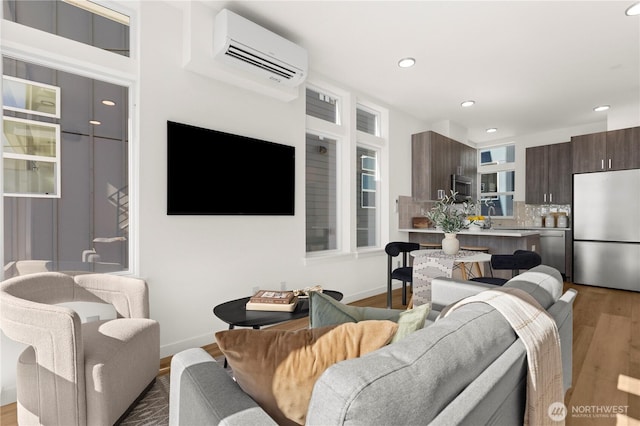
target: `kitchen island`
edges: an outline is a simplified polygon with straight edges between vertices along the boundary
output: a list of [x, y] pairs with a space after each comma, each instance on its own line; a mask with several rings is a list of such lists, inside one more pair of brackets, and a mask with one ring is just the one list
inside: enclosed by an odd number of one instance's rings
[[[460, 242], [460, 246], [477, 246], [489, 248], [489, 254], [511, 254], [516, 250], [528, 250], [540, 253], [540, 232], [535, 230], [483, 229], [476, 231], [464, 230], [457, 233], [457, 237]], [[409, 233], [409, 242], [426, 243], [440, 243], [444, 237], [444, 232], [433, 228], [403, 228], [398, 231]], [[497, 277], [511, 278], [511, 271], [493, 271], [493, 275]]]

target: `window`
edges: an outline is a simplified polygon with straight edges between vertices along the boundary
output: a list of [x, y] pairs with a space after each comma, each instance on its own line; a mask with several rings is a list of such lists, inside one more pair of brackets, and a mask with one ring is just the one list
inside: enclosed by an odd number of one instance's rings
[[11, 0], [3, 0], [3, 7], [4, 19], [82, 43], [103, 49], [116, 54], [130, 56], [129, 37], [129, 16], [91, 1], [79, 0], [35, 1]]
[[374, 136], [379, 136], [379, 113], [373, 110], [362, 105], [358, 104], [356, 110], [356, 129]]
[[357, 153], [356, 176], [358, 191], [357, 190], [356, 223], [357, 247], [375, 247], [378, 242], [378, 196], [377, 159], [378, 155], [377, 151], [365, 147], [357, 146]]
[[334, 139], [307, 132], [306, 140], [306, 252], [313, 252], [338, 249], [337, 238], [337, 157], [338, 142]]
[[3, 109], [19, 112], [35, 114], [39, 116], [60, 118], [60, 88], [55, 86], [40, 83], [8, 76], [3, 76], [2, 97], [3, 105]]
[[386, 121], [386, 111], [357, 98], [348, 92], [332, 86], [330, 90], [324, 87], [314, 86], [306, 88], [307, 135], [306, 140], [306, 248], [307, 258], [346, 255], [366, 256], [380, 248], [380, 242], [384, 237], [382, 229], [390, 214], [379, 207], [387, 203], [381, 181], [386, 172], [386, 164], [382, 162], [386, 152], [386, 140], [379, 135], [387, 133], [381, 124]]
[[15, 272], [5, 267], [19, 260], [44, 260], [49, 270], [79, 270], [102, 272], [129, 270], [129, 138], [128, 134], [129, 112], [129, 91], [128, 87], [66, 72], [53, 68], [5, 56], [3, 62], [3, 82], [10, 82], [10, 90], [3, 90], [4, 246], [5, 279]]
[[340, 124], [339, 119], [339, 105], [338, 98], [333, 95], [309, 88], [306, 88], [306, 114], [335, 124]]
[[4, 196], [60, 197], [60, 165], [59, 161], [60, 153], [60, 125], [9, 117], [3, 117], [3, 154]]
[[514, 216], [514, 205], [513, 201], [515, 189], [515, 144], [507, 145], [480, 150], [479, 155], [479, 176], [481, 200], [481, 214], [493, 216]]

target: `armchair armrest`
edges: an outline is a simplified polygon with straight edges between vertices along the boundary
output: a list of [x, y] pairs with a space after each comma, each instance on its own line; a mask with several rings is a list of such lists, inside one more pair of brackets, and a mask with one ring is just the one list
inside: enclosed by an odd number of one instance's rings
[[74, 276], [74, 281], [87, 291], [82, 295], [82, 291], [76, 291], [74, 299], [79, 301], [100, 302], [105, 302], [113, 305], [116, 310], [119, 317], [132, 318], [149, 318], [149, 300], [148, 287], [145, 281], [137, 278], [105, 274], [82, 274]]

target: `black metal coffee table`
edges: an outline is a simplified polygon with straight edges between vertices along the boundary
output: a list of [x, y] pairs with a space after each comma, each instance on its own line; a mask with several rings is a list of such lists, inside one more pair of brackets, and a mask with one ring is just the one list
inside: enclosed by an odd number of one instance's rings
[[[250, 327], [257, 329], [264, 326], [301, 318], [308, 316], [309, 312], [309, 298], [300, 298], [294, 311], [290, 312], [268, 311], [258, 311], [246, 310], [245, 306], [251, 297], [245, 297], [243, 298], [230, 301], [218, 305], [213, 308], [213, 313], [223, 321], [229, 324], [229, 330], [238, 327]], [[323, 290], [323, 293], [339, 301], [344, 297], [341, 292], [329, 290]]]

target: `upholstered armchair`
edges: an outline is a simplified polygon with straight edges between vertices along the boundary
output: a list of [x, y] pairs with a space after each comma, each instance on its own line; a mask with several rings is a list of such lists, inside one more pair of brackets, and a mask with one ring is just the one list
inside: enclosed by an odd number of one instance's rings
[[[42, 272], [8, 279], [0, 284], [0, 326], [8, 337], [29, 346], [19, 357], [17, 368], [17, 404], [18, 422], [22, 425], [113, 425], [127, 412], [132, 404], [152, 385], [159, 370], [159, 324], [149, 318], [148, 288], [145, 280], [106, 274], [83, 274], [72, 276], [55, 272]], [[118, 318], [82, 323], [78, 313], [68, 307], [56, 304], [77, 301], [109, 303], [115, 308]]]

